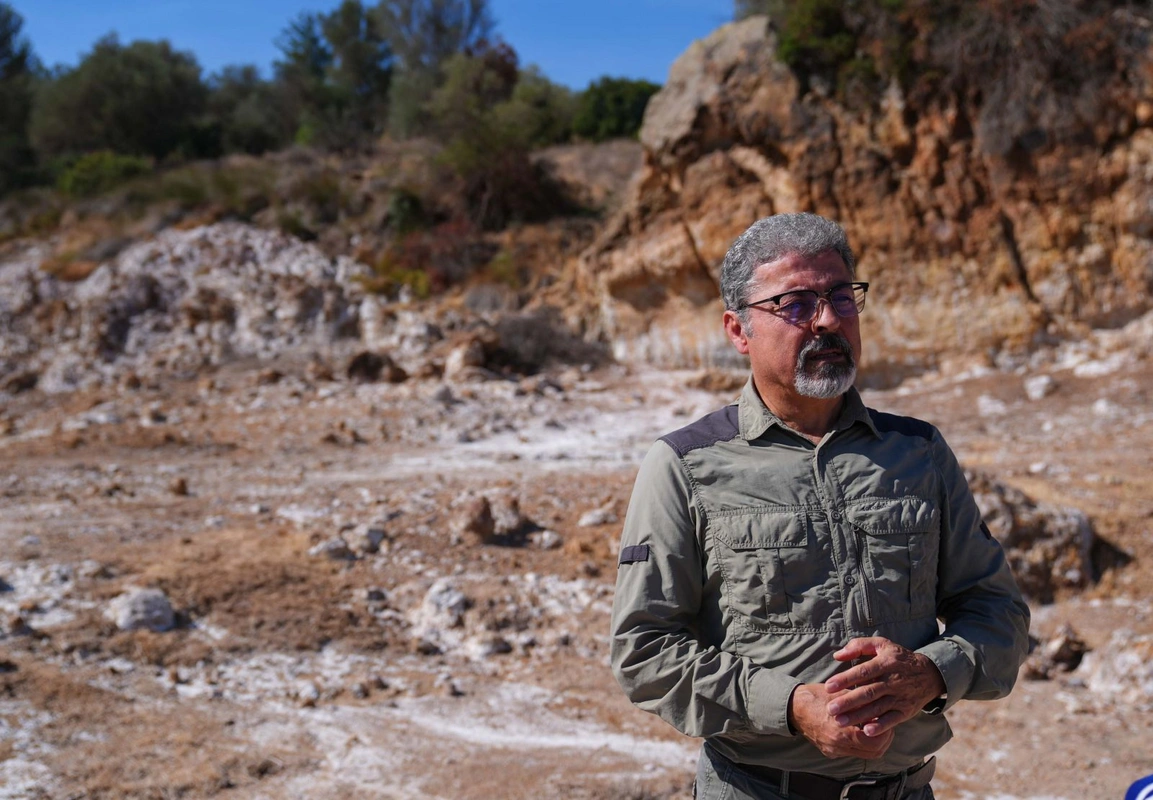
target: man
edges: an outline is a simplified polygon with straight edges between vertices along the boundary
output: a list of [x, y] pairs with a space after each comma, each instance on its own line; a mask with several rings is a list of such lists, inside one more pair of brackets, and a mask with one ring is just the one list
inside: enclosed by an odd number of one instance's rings
[[662, 438], [648, 453], [639, 472], [624, 527], [612, 621], [612, 666], [629, 699], [690, 735], [705, 737], [694, 791], [696, 798], [931, 798], [932, 754], [952, 736], [942, 712], [962, 699], [995, 699], [1009, 693], [1026, 652], [1029, 615], [997, 542], [988, 534], [956, 458], [933, 425], [866, 409], [853, 386], [861, 350], [859, 319], [869, 284], [854, 281], [855, 259], [840, 225], [812, 214], [786, 214], [759, 220], [735, 241], [722, 264], [723, 326], [735, 348], [750, 358], [751, 376], [738, 401]]

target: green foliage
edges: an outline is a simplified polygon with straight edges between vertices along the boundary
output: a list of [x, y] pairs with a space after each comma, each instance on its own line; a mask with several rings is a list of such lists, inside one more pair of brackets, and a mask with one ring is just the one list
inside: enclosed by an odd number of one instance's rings
[[432, 290], [431, 280], [428, 272], [422, 269], [401, 266], [396, 263], [394, 254], [386, 254], [372, 266], [374, 275], [361, 281], [366, 291], [376, 294], [396, 295], [403, 287], [407, 287], [415, 299], [423, 300], [431, 296]]
[[29, 43], [21, 34], [23, 20], [9, 5], [0, 2], [0, 196], [14, 189], [29, 184], [34, 177], [34, 156], [27, 133], [33, 98], [33, 74], [37, 65]]
[[289, 99], [295, 124], [296, 143], [317, 145], [331, 149], [353, 149], [379, 134], [384, 128], [393, 57], [390, 45], [383, 35], [378, 15], [356, 0], [345, 0], [330, 14], [301, 14], [289, 24], [276, 42], [284, 57], [276, 65], [277, 78]]
[[193, 55], [176, 51], [165, 41], [156, 42], [138, 41], [124, 47], [112, 36], [100, 40], [75, 69], [68, 70], [42, 85], [33, 110], [30, 133], [33, 144], [42, 158], [103, 150], [162, 159], [174, 154], [195, 155], [196, 125], [205, 108], [207, 89], [201, 80], [199, 67]]
[[648, 81], [605, 76], [593, 83], [579, 96], [572, 124], [573, 131], [577, 136], [594, 141], [602, 141], [613, 138], [632, 137], [639, 131], [648, 101], [661, 87]]
[[381, 0], [375, 10], [384, 38], [388, 41], [400, 67], [406, 72], [423, 71], [436, 74], [450, 57], [459, 54], [471, 54], [481, 51], [492, 37], [494, 27], [486, 0]]
[[256, 155], [265, 152], [279, 149], [290, 142], [293, 127], [286, 94], [280, 86], [261, 79], [255, 65], [228, 66], [210, 78], [207, 106], [208, 119], [219, 137], [219, 149], [226, 153], [244, 153]]
[[455, 55], [477, 55], [488, 49], [493, 30], [493, 24], [486, 0], [381, 0], [374, 10], [381, 32], [395, 57], [395, 71], [390, 86], [388, 130], [399, 139], [428, 134], [432, 123], [427, 108], [428, 101], [445, 79], [445, 65]]
[[411, 190], [404, 188], [400, 188], [392, 192], [389, 198], [387, 213], [390, 227], [399, 234], [406, 234], [422, 229], [427, 225], [428, 219], [419, 196]]
[[511, 106], [508, 113], [516, 118], [512, 124], [516, 124], [523, 130], [528, 144], [534, 148], [565, 142], [571, 138], [574, 118], [576, 111], [576, 96], [567, 88], [550, 81], [534, 66], [521, 72], [510, 99]]
[[90, 197], [107, 191], [136, 177], [150, 173], [152, 169], [151, 159], [134, 156], [119, 155], [110, 151], [98, 151], [82, 156], [60, 174], [57, 180], [57, 187], [64, 193], [73, 197]]
[[500, 228], [512, 222], [542, 218], [558, 207], [558, 201], [538, 169], [528, 157], [534, 130], [525, 120], [533, 111], [525, 102], [512, 98], [517, 76], [515, 52], [505, 46], [498, 46], [478, 56], [456, 55], [445, 64], [443, 85], [435, 91], [427, 106], [432, 130], [445, 145], [441, 158], [463, 181], [465, 198], [475, 223], [484, 228]]

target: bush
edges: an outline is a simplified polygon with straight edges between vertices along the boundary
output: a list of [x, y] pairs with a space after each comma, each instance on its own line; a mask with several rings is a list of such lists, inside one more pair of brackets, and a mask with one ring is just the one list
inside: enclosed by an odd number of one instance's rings
[[464, 197], [475, 223], [485, 229], [498, 229], [512, 222], [543, 218], [562, 206], [557, 193], [551, 190], [542, 172], [529, 158], [531, 130], [524, 126], [525, 105], [511, 98], [518, 75], [515, 65], [515, 53], [506, 48], [498, 48], [481, 56], [456, 55], [446, 63], [444, 84], [433, 95], [427, 106], [433, 129], [446, 144], [440, 158], [464, 182]]
[[661, 87], [656, 84], [642, 80], [633, 80], [605, 76], [590, 85], [577, 99], [577, 106], [572, 125], [573, 132], [582, 138], [594, 141], [602, 141], [613, 138], [634, 137], [640, 128], [648, 101]]
[[191, 54], [174, 51], [168, 42], [138, 41], [124, 47], [112, 36], [100, 40], [75, 68], [41, 84], [33, 110], [30, 129], [33, 145], [43, 159], [101, 150], [162, 159], [174, 154], [195, 155], [196, 126], [205, 108], [207, 90], [201, 79], [199, 65]]
[[73, 197], [89, 197], [103, 193], [124, 183], [133, 178], [150, 173], [152, 169], [151, 159], [121, 155], [106, 150], [87, 154], [77, 160], [60, 174], [57, 180], [57, 187], [66, 194]]
[[498, 344], [491, 360], [493, 364], [521, 374], [534, 374], [552, 363], [602, 363], [607, 360], [608, 354], [605, 346], [585, 341], [571, 331], [560, 320], [560, 310], [549, 307], [542, 307], [530, 311], [504, 317], [495, 324]]

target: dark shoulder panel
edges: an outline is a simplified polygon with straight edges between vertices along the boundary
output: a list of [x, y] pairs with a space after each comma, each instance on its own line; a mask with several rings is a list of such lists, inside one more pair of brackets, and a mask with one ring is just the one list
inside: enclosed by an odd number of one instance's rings
[[725, 407], [709, 414], [688, 425], [661, 438], [681, 457], [693, 450], [710, 446], [720, 441], [728, 441], [739, 435], [738, 406], [734, 404]]
[[919, 437], [929, 441], [933, 438], [935, 430], [931, 424], [912, 417], [902, 416], [881, 412], [872, 409], [868, 409], [876, 427], [881, 434], [893, 432], [908, 436]]

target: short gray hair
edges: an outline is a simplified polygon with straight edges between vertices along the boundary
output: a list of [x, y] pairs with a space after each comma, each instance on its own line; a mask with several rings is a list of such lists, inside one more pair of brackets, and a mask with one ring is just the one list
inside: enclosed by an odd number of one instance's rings
[[804, 257], [814, 257], [829, 251], [835, 251], [843, 260], [851, 276], [855, 276], [856, 261], [842, 226], [831, 220], [809, 212], [773, 215], [758, 220], [736, 239], [725, 256], [721, 271], [720, 290], [726, 309], [736, 311], [746, 321], [742, 307], [757, 267], [794, 254]]

